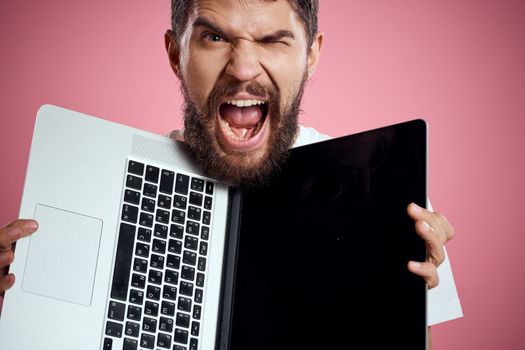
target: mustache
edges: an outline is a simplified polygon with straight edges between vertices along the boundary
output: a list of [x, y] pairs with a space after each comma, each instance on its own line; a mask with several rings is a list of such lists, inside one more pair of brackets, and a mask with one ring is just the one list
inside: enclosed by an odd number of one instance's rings
[[220, 97], [226, 96], [227, 97], [232, 97], [239, 93], [244, 91], [256, 97], [262, 98], [266, 98], [269, 96], [275, 95], [275, 88], [268, 88], [257, 82], [241, 83], [236, 82], [221, 86], [217, 85], [211, 90], [209, 101], [218, 101]]

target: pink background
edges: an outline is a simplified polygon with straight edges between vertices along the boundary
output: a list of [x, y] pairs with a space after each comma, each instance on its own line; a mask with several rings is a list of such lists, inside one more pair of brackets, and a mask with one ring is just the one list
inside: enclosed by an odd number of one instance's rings
[[[523, 212], [525, 149], [524, 127], [525, 107], [525, 2], [521, 0], [448, 0], [432, 1], [410, 0], [331, 1], [321, 3], [320, 28], [326, 34], [319, 70], [310, 83], [305, 97], [303, 122], [333, 136], [337, 136], [419, 117], [425, 118], [430, 124], [430, 195], [435, 209], [445, 213], [457, 230], [457, 236], [448, 246], [465, 318], [434, 327], [435, 349], [523, 349], [525, 317], [524, 229], [520, 218]], [[44, 1], [0, 1], [0, 38], [1, 120], [0, 157], [1, 197], [0, 223], [17, 217], [36, 109], [43, 103], [51, 103], [163, 134], [172, 129], [181, 127], [180, 98], [176, 82], [169, 68], [163, 45], [163, 33], [169, 25], [169, 1], [103, 0], [81, 1], [48, 0]]]

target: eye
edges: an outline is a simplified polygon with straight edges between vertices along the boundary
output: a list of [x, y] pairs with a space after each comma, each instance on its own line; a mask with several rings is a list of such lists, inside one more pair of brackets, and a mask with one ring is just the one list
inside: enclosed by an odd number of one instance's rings
[[212, 42], [222, 42], [226, 40], [221, 36], [217, 34], [213, 33], [206, 33], [202, 36], [204, 36], [204, 38]]

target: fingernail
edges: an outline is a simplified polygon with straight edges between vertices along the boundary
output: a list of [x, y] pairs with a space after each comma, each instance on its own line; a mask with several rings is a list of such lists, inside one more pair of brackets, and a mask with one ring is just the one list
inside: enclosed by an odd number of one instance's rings
[[421, 267], [422, 264], [420, 262], [414, 261], [410, 261], [410, 265], [413, 267], [417, 268]]
[[413, 211], [417, 213], [422, 213], [423, 209], [419, 206], [417, 204], [413, 203]]
[[429, 225], [427, 222], [423, 221], [423, 226], [425, 230], [426, 231], [430, 230], [430, 226]]
[[25, 223], [25, 228], [28, 230], [33, 232], [37, 230], [38, 228], [38, 223], [34, 220], [30, 220]]

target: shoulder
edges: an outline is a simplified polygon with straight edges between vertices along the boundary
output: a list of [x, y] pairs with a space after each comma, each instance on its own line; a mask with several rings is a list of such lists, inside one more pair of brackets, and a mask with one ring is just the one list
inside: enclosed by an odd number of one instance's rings
[[331, 138], [330, 136], [320, 133], [316, 129], [299, 125], [299, 130], [298, 135], [293, 146], [293, 147], [297, 147], [306, 145], [327, 140]]

